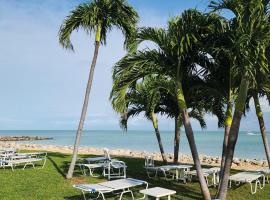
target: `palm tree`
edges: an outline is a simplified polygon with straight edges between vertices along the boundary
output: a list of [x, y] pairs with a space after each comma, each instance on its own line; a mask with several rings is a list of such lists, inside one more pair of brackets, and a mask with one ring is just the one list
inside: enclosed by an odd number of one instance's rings
[[[159, 113], [162, 115], [166, 115], [171, 118], [177, 119], [179, 115], [179, 108], [172, 93], [174, 86], [173, 80], [168, 80], [160, 76], [156, 77], [148, 76], [143, 79], [143, 81], [131, 86], [127, 91], [125, 99], [127, 107], [123, 114], [122, 112], [120, 124], [122, 128], [127, 129], [127, 123], [129, 118], [139, 115], [142, 112], [144, 112], [146, 118], [152, 121], [153, 127], [154, 127], [160, 150], [162, 156], [163, 162], [167, 162], [165, 155], [164, 150], [161, 139], [160, 132], [158, 128], [157, 113]], [[201, 104], [197, 102], [190, 102], [195, 100], [188, 97], [188, 107], [191, 111], [189, 113], [190, 117], [196, 119], [203, 129], [206, 125], [204, 118], [204, 107], [200, 106]], [[173, 163], [178, 163], [179, 152], [180, 136], [180, 128], [182, 124], [178, 127], [180, 123], [176, 122], [175, 123], [174, 153]], [[118, 98], [114, 98], [115, 94], [113, 90], [111, 93], [112, 104], [116, 111], [118, 110], [117, 105]], [[211, 102], [208, 98], [207, 103]], [[213, 108], [213, 105], [209, 106], [209, 107]], [[193, 97], [193, 94], [189, 95]]]
[[238, 75], [237, 79], [242, 81], [238, 84], [238, 96], [236, 100], [234, 113], [231, 128], [229, 133], [227, 150], [226, 151], [225, 166], [222, 175], [221, 173], [222, 178], [217, 197], [222, 200], [226, 198], [229, 174], [234, 154], [235, 147], [237, 142], [240, 124], [245, 107], [245, 103], [247, 99], [247, 95], [249, 88], [254, 88], [256, 85], [256, 74], [259, 72], [265, 75], [268, 71], [266, 55], [265, 54], [267, 45], [269, 44], [269, 25], [265, 11], [265, 0], [251, 0], [247, 2], [243, 0], [222, 0], [219, 2], [212, 2], [211, 6], [215, 9], [229, 9], [234, 13], [236, 22], [235, 29], [235, 39], [233, 49], [234, 54], [235, 52], [236, 60], [233, 69], [233, 73]]
[[[215, 15], [205, 15], [195, 10], [189, 10], [184, 12], [181, 16], [170, 21], [168, 30], [153, 28], [142, 28], [138, 34], [138, 42], [151, 41], [155, 43], [158, 48], [150, 49], [146, 49], [125, 57], [114, 66], [113, 76], [114, 84], [113, 86], [116, 90], [117, 95], [122, 96], [131, 84], [148, 75], [161, 75], [169, 79], [173, 80], [175, 84], [174, 93], [175, 98], [180, 111], [180, 116], [183, 122], [194, 162], [196, 167], [201, 188], [204, 199], [211, 199], [211, 197], [205, 180], [202, 171], [197, 149], [193, 132], [190, 122], [189, 115], [187, 109], [186, 95], [184, 92], [183, 88], [185, 77], [193, 74], [197, 69], [197, 65], [201, 66], [212, 63], [209, 58], [203, 51], [202, 43], [207, 40], [207, 37], [212, 33], [213, 29], [217, 29], [221, 27], [220, 19]], [[125, 98], [121, 97], [119, 103], [125, 106]]]
[[[127, 129], [127, 123], [129, 118], [139, 115], [142, 112], [144, 112], [145, 117], [151, 121], [155, 132], [163, 162], [167, 164], [167, 159], [164, 150], [159, 129], [158, 124], [158, 120], [156, 112], [157, 112], [158, 106], [160, 99], [160, 95], [159, 90], [155, 87], [154, 83], [157, 81], [155, 77], [148, 76], [150, 77], [145, 78], [142, 82], [138, 83], [130, 88], [125, 95], [126, 103], [127, 105], [124, 113], [120, 113], [122, 114], [120, 124], [123, 129]], [[112, 90], [111, 95], [112, 103], [113, 107], [116, 111], [118, 110], [117, 105], [118, 98], [114, 98], [114, 90]]]
[[215, 64], [209, 68], [204, 69], [206, 74], [207, 75], [203, 76], [206, 83], [204, 86], [204, 95], [208, 96], [211, 95], [220, 100], [219, 104], [223, 104], [226, 105], [224, 124], [219, 124], [220, 126], [224, 126], [224, 135], [221, 162], [221, 175], [224, 168], [225, 160], [225, 156], [228, 142], [228, 138], [231, 125], [232, 121], [233, 104], [236, 98], [236, 95], [234, 76], [232, 73], [232, 68], [235, 61], [235, 57], [232, 51], [234, 33], [232, 28], [234, 24], [233, 20], [228, 22], [226, 19], [223, 19], [224, 23], [224, 31], [213, 34], [213, 38], [210, 43], [206, 45], [206, 50], [213, 58]]
[[[199, 74], [195, 74], [191, 76], [185, 76], [183, 88], [184, 93], [186, 98], [187, 106], [189, 113], [190, 118], [196, 119], [199, 123], [202, 129], [206, 128], [206, 123], [204, 119], [205, 113], [211, 113], [218, 117], [218, 126], [221, 127], [224, 123], [225, 116], [223, 110], [223, 103], [217, 98], [215, 94], [207, 92], [208, 89], [206, 86], [205, 81], [198, 78]], [[174, 163], [178, 162], [180, 142], [180, 130], [183, 125], [181, 117], [180, 112], [175, 95], [174, 90], [176, 84], [171, 80], [162, 79], [158, 81], [156, 88], [160, 87], [161, 98], [160, 107], [160, 113], [174, 119], [175, 121], [175, 126], [174, 149]], [[205, 95], [206, 91], [207, 95]]]
[[129, 42], [131, 39], [135, 30], [138, 19], [138, 15], [136, 11], [128, 4], [126, 0], [94, 0], [87, 3], [81, 4], [72, 11], [69, 16], [67, 16], [60, 28], [59, 33], [59, 42], [64, 48], [73, 50], [73, 46], [70, 37], [74, 30], [83, 29], [87, 34], [95, 33], [95, 48], [87, 84], [84, 101], [79, 124], [78, 127], [74, 146], [72, 159], [66, 178], [71, 178], [73, 174], [74, 168], [77, 158], [78, 150], [81, 136], [87, 111], [89, 99], [97, 58], [100, 45], [106, 44], [106, 38], [109, 31], [114, 27], [120, 29], [123, 33], [125, 37], [125, 48], [129, 47]]
[[250, 110], [250, 101], [253, 97], [254, 103], [254, 105], [258, 121], [264, 146], [264, 148], [268, 164], [268, 167], [270, 167], [270, 152], [268, 140], [263, 114], [260, 103], [259, 97], [267, 97], [270, 93], [270, 84], [268, 74], [266, 77], [262, 74], [258, 73], [256, 77], [257, 87], [253, 89], [250, 89], [249, 92], [246, 104], [246, 109], [249, 110]]

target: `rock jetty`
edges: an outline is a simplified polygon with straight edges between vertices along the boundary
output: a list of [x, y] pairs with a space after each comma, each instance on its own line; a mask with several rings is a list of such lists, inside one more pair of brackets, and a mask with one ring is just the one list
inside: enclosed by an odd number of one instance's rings
[[50, 140], [54, 138], [43, 137], [35, 136], [36, 137], [24, 136], [0, 136], [0, 141], [27, 141], [42, 140]]

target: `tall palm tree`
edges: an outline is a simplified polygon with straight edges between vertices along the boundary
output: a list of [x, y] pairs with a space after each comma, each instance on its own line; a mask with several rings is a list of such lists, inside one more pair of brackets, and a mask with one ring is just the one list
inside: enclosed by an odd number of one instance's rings
[[266, 74], [268, 70], [266, 55], [265, 54], [267, 45], [269, 44], [269, 24], [267, 18], [264, 0], [252, 0], [248, 1], [242, 0], [222, 0], [219, 2], [212, 2], [211, 6], [215, 9], [229, 9], [234, 13], [236, 22], [235, 33], [234, 51], [236, 58], [236, 62], [234, 65], [233, 70], [235, 74], [239, 75], [237, 78], [241, 80], [238, 86], [238, 96], [235, 105], [235, 110], [233, 116], [232, 125], [229, 133], [228, 144], [226, 152], [225, 165], [223, 172], [221, 175], [222, 180], [221, 181], [217, 197], [222, 200], [226, 198], [229, 174], [230, 176], [230, 170], [238, 137], [239, 129], [242, 116], [245, 108], [245, 104], [249, 88], [256, 86], [256, 73]]
[[[127, 123], [129, 118], [135, 116], [139, 115], [140, 113], [144, 112], [145, 117], [151, 121], [155, 132], [159, 147], [163, 162], [167, 164], [167, 159], [164, 150], [158, 125], [157, 111], [160, 99], [160, 95], [159, 90], [155, 87], [154, 82], [158, 81], [153, 77], [149, 76], [141, 82], [131, 86], [125, 95], [126, 103], [126, 108], [124, 112], [125, 113], [121, 113], [121, 119], [120, 124], [122, 128], [127, 129]], [[112, 103], [113, 107], [116, 111], [118, 110], [117, 106], [119, 105], [117, 103], [118, 99], [113, 97]], [[115, 96], [114, 95], [114, 90], [111, 91], [111, 97]]]
[[77, 131], [76, 136], [71, 163], [68, 172], [66, 176], [68, 179], [72, 177], [77, 157], [80, 140], [86, 116], [90, 93], [97, 59], [100, 45], [106, 44], [106, 38], [108, 33], [111, 29], [115, 27], [121, 30], [125, 37], [125, 48], [129, 47], [129, 43], [136, 29], [136, 25], [138, 20], [138, 15], [136, 11], [128, 4], [126, 0], [94, 0], [87, 3], [81, 4], [72, 11], [69, 16], [67, 16], [60, 28], [59, 33], [59, 42], [64, 48], [73, 50], [73, 46], [70, 39], [72, 32], [76, 30], [83, 29], [87, 34], [95, 33], [95, 48], [85, 94], [80, 120]]
[[[187, 10], [180, 17], [171, 20], [169, 24], [168, 30], [152, 28], [143, 28], [138, 34], [138, 42], [151, 41], [155, 43], [158, 48], [150, 49], [146, 49], [142, 51], [138, 51], [134, 54], [125, 57], [114, 66], [113, 77], [115, 81], [113, 86], [117, 91], [117, 95], [121, 96], [125, 92], [129, 85], [146, 76], [151, 74], [162, 75], [167, 78], [173, 80], [175, 84], [174, 93], [183, 123], [191, 151], [194, 163], [196, 167], [201, 189], [204, 199], [211, 199], [210, 193], [203, 175], [197, 149], [189, 115], [187, 111], [187, 107], [186, 97], [183, 88], [185, 76], [189, 76], [196, 72], [198, 65], [201, 66], [212, 63], [209, 58], [203, 51], [202, 43], [207, 40], [207, 37], [212, 33], [213, 29], [219, 29], [222, 25], [219, 18], [215, 15], [205, 15], [195, 10]], [[125, 99], [120, 97], [122, 105], [125, 105]]]
[[220, 126], [224, 126], [224, 135], [222, 152], [221, 161], [221, 175], [224, 168], [225, 160], [225, 154], [228, 142], [228, 138], [231, 125], [232, 121], [233, 104], [236, 98], [236, 93], [234, 77], [232, 70], [235, 58], [234, 54], [231, 50], [233, 45], [233, 41], [234, 35], [233, 28], [234, 24], [233, 20], [229, 21], [223, 18], [224, 23], [225, 23], [223, 32], [218, 32], [215, 34], [213, 34], [213, 38], [210, 43], [206, 45], [206, 49], [208, 53], [212, 56], [214, 61], [214, 65], [209, 68], [204, 69], [206, 74], [207, 75], [203, 76], [206, 83], [204, 86], [204, 93], [206, 96], [213, 95], [222, 102], [218, 102], [225, 105], [226, 107], [224, 124], [220, 124]]
[[246, 104], [246, 109], [249, 110], [250, 110], [250, 100], [253, 99], [254, 101], [254, 105], [258, 121], [260, 129], [264, 147], [265, 152], [268, 164], [268, 167], [270, 167], [270, 152], [268, 140], [265, 123], [264, 121], [263, 112], [261, 108], [259, 97], [267, 97], [270, 93], [270, 86], [269, 77], [268, 73], [265, 77], [263, 74], [258, 73], [256, 76], [256, 80], [257, 84], [256, 88], [250, 89], [249, 92]]

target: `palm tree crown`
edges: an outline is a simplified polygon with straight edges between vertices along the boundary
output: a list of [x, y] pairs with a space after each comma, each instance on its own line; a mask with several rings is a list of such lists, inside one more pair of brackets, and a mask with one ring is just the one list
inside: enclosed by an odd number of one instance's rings
[[80, 5], [67, 16], [59, 30], [59, 41], [61, 45], [65, 48], [73, 50], [73, 45], [70, 38], [73, 30], [83, 29], [87, 34], [96, 33], [96, 40], [100, 41], [102, 44], [106, 44], [107, 33], [114, 27], [120, 29], [123, 33], [125, 37], [125, 48], [128, 48], [128, 45], [136, 29], [136, 25], [138, 21], [138, 15], [136, 11], [124, 0], [94, 0], [89, 3], [85, 3]]

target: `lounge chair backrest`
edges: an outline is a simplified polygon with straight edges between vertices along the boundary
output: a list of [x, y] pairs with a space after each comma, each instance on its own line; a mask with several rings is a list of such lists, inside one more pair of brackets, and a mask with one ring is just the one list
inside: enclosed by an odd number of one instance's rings
[[[112, 161], [108, 163], [108, 166], [107, 171], [105, 168], [104, 174], [106, 174], [106, 170], [107, 172], [108, 178], [109, 180], [113, 178], [126, 178], [126, 168], [127, 168], [126, 164], [122, 161], [119, 161], [116, 160]], [[115, 169], [117, 170], [114, 170]]]
[[1, 150], [1, 156], [8, 157], [14, 155], [16, 153], [16, 149], [12, 148], [8, 148]]
[[145, 159], [145, 167], [154, 167], [154, 161], [153, 156], [146, 156]]
[[104, 157], [109, 160], [111, 160], [109, 152], [109, 149], [107, 148], [105, 148], [103, 149], [104, 153]]

